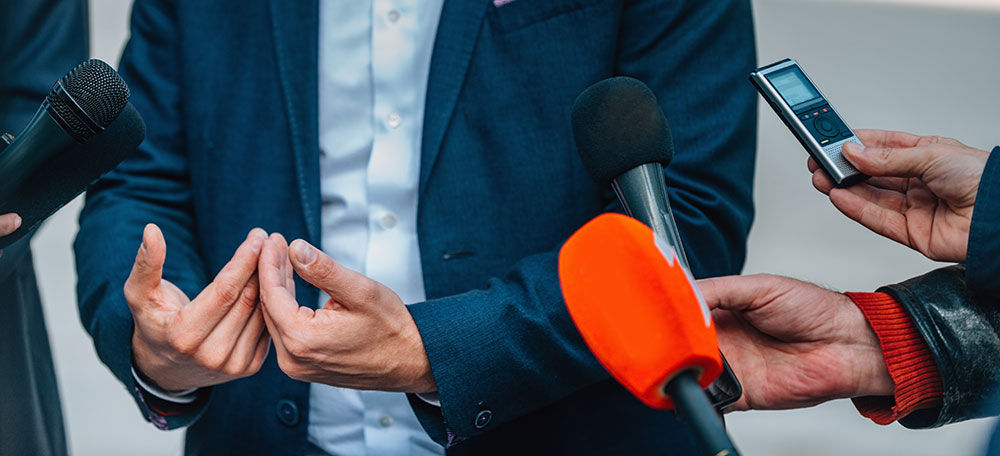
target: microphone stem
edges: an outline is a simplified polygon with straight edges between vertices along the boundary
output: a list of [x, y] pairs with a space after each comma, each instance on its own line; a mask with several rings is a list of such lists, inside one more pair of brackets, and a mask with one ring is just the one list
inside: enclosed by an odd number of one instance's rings
[[724, 429], [722, 421], [697, 381], [693, 372], [689, 370], [677, 375], [666, 384], [665, 390], [676, 406], [676, 412], [682, 421], [688, 424], [692, 430], [695, 438], [709, 456], [738, 456], [738, 452]]

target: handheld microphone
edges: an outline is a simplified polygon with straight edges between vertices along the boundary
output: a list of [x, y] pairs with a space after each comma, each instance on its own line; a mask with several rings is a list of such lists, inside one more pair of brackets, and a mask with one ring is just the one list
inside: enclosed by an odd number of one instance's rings
[[141, 117], [128, 100], [129, 92], [127, 85], [115, 71], [103, 61], [93, 59], [81, 63], [57, 82], [34, 116], [19, 134], [11, 140], [10, 134], [0, 138], [0, 214], [15, 212], [23, 218], [22, 226], [12, 234], [0, 238], [0, 249], [15, 242], [113, 168], [138, 147], [145, 135], [145, 125]]
[[[612, 186], [627, 214], [644, 223], [671, 246], [685, 269], [690, 268], [670, 207], [663, 169], [672, 160], [674, 152], [670, 127], [652, 91], [640, 81], [626, 77], [615, 77], [598, 82], [581, 93], [576, 100], [572, 112], [572, 129], [582, 162], [593, 180], [599, 184]], [[720, 410], [733, 403], [742, 395], [742, 387], [723, 356], [723, 373], [707, 390], [713, 404]]]
[[710, 456], [738, 455], [704, 390], [723, 372], [723, 364], [711, 315], [690, 274], [671, 245], [637, 220], [618, 214], [603, 214], [588, 223], [569, 238], [560, 250], [558, 267], [563, 296], [572, 319], [591, 351], [614, 378], [648, 406], [659, 409], [675, 408], [680, 418], [689, 424], [696, 439]]

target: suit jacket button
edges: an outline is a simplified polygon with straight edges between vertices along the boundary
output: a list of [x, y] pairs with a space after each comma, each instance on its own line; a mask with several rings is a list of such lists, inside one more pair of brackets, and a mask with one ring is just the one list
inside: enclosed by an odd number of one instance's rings
[[482, 429], [486, 427], [490, 422], [492, 418], [492, 413], [488, 408], [483, 410], [479, 411], [475, 419], [474, 424], [477, 429]]
[[289, 427], [295, 427], [299, 422], [299, 412], [298, 407], [295, 402], [285, 399], [278, 401], [276, 411], [278, 419], [284, 424]]

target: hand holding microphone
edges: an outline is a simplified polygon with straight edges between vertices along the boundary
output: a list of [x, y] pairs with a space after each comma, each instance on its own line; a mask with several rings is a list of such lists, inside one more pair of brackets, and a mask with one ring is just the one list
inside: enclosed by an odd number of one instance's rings
[[605, 214], [596, 218], [577, 231], [562, 247], [559, 257], [559, 276], [565, 302], [576, 327], [592, 352], [618, 382], [650, 407], [661, 409], [675, 408], [681, 418], [689, 424], [697, 441], [709, 455], [737, 455], [736, 449], [726, 434], [721, 420], [702, 388], [711, 384], [724, 369], [710, 313], [686, 268], [680, 263], [675, 250], [649, 228], [636, 220], [617, 214]]
[[714, 278], [699, 280], [698, 285], [708, 305], [712, 309], [721, 348], [730, 356], [731, 364], [745, 387], [744, 395], [733, 407], [737, 410], [775, 410], [808, 407], [834, 399], [865, 396], [892, 396], [894, 385], [886, 366], [878, 339], [859, 308], [845, 295], [794, 279], [769, 275], [751, 275]]
[[122, 78], [107, 64], [99, 60], [89, 60], [80, 64], [57, 82], [34, 116], [15, 138], [6, 134], [0, 136], [0, 214], [17, 213], [23, 221], [11, 234], [0, 237], [0, 250], [20, 239], [135, 150], [145, 136], [145, 126], [141, 117], [128, 100], [129, 90]]

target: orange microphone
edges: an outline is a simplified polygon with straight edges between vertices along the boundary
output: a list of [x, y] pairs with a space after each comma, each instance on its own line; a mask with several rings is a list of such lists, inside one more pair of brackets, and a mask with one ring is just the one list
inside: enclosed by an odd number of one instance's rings
[[689, 271], [680, 261], [674, 248], [641, 222], [620, 214], [604, 214], [589, 222], [569, 238], [559, 253], [559, 274], [563, 295], [571, 317], [590, 350], [614, 378], [634, 395], [650, 407], [660, 409], [675, 409], [680, 417], [691, 426], [697, 441], [713, 456], [738, 454], [725, 431], [722, 422], [702, 388], [711, 384], [723, 370], [723, 364], [711, 315]]

